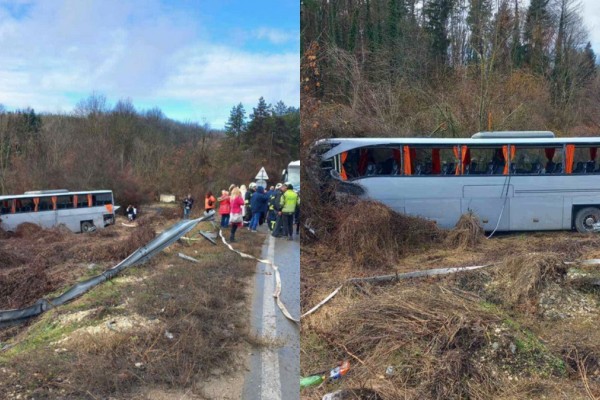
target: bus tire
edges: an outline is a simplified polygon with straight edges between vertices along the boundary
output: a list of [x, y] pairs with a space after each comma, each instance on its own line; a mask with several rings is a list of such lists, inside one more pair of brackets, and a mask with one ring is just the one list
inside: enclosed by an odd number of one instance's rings
[[600, 222], [600, 209], [595, 207], [587, 207], [577, 211], [575, 218], [575, 227], [578, 232], [583, 233], [590, 233], [594, 232], [593, 225], [595, 223]]
[[84, 233], [95, 231], [93, 223], [88, 221], [86, 221], [81, 223], [81, 232]]

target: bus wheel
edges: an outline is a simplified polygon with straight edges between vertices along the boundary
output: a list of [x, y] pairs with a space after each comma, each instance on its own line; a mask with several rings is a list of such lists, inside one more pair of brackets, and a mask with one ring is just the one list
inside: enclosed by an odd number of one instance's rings
[[587, 207], [578, 211], [575, 218], [575, 226], [578, 232], [583, 233], [589, 233], [594, 232], [594, 224], [600, 222], [600, 209], [593, 207]]
[[81, 231], [87, 233], [87, 232], [91, 232], [95, 230], [95, 228], [92, 222], [85, 221], [87, 222], [81, 222]]

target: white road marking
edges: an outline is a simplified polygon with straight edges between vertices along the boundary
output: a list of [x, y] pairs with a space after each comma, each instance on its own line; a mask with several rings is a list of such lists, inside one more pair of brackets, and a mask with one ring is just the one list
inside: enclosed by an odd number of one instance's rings
[[[261, 353], [262, 374], [261, 375], [261, 399], [270, 400], [280, 400], [282, 396], [280, 377], [279, 357], [277, 349], [264, 348]], [[268, 339], [273, 339], [277, 337], [276, 322], [275, 301], [271, 295], [274, 289], [274, 275], [270, 276], [265, 276], [265, 281], [263, 294], [262, 337]], [[267, 257], [269, 261], [274, 262], [275, 241], [273, 237], [269, 235], [268, 253]]]

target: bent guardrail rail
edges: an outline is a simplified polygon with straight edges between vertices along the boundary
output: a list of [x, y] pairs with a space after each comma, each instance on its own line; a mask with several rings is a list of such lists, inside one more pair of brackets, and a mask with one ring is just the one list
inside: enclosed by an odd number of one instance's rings
[[0, 310], [0, 327], [39, 315], [47, 310], [66, 303], [80, 296], [99, 284], [111, 279], [117, 275], [123, 270], [134, 265], [140, 264], [148, 260], [189, 232], [200, 222], [212, 220], [215, 214], [214, 212], [197, 219], [179, 221], [171, 227], [160, 234], [147, 244], [141, 247], [115, 266], [96, 276], [75, 284], [62, 294], [56, 297], [48, 299], [40, 299], [34, 304], [25, 308], [10, 310]]

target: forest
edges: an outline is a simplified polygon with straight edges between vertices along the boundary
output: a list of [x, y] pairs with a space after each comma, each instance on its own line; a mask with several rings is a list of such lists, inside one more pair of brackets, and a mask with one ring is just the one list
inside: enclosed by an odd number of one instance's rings
[[583, 23], [580, 3], [575, 0], [532, 0], [526, 3], [520, 0], [329, 0], [303, 0], [301, 10], [303, 66], [302, 74], [304, 103], [315, 98], [328, 115], [321, 123], [333, 134], [351, 136], [423, 136], [462, 137], [484, 130], [553, 130], [559, 135], [596, 135], [600, 120], [596, 111], [600, 101], [600, 82], [597, 72], [596, 58]]
[[31, 109], [11, 111], [0, 105], [0, 194], [13, 194], [31, 190], [66, 188], [72, 190], [109, 189], [114, 191], [118, 204], [131, 203], [137, 204], [153, 200], [161, 193], [170, 193], [182, 196], [189, 192], [200, 198], [208, 189], [216, 193], [232, 183], [249, 183], [262, 165], [275, 180], [288, 162], [299, 157], [300, 125], [299, 110], [280, 101], [272, 107], [261, 97], [249, 116], [241, 103], [232, 108], [230, 118], [224, 130], [213, 129], [209, 126], [191, 122], [180, 122], [167, 118], [159, 108], [139, 112], [129, 99], [119, 100], [114, 106], [109, 104], [103, 94], [94, 93], [78, 102], [72, 114], [40, 114]]

